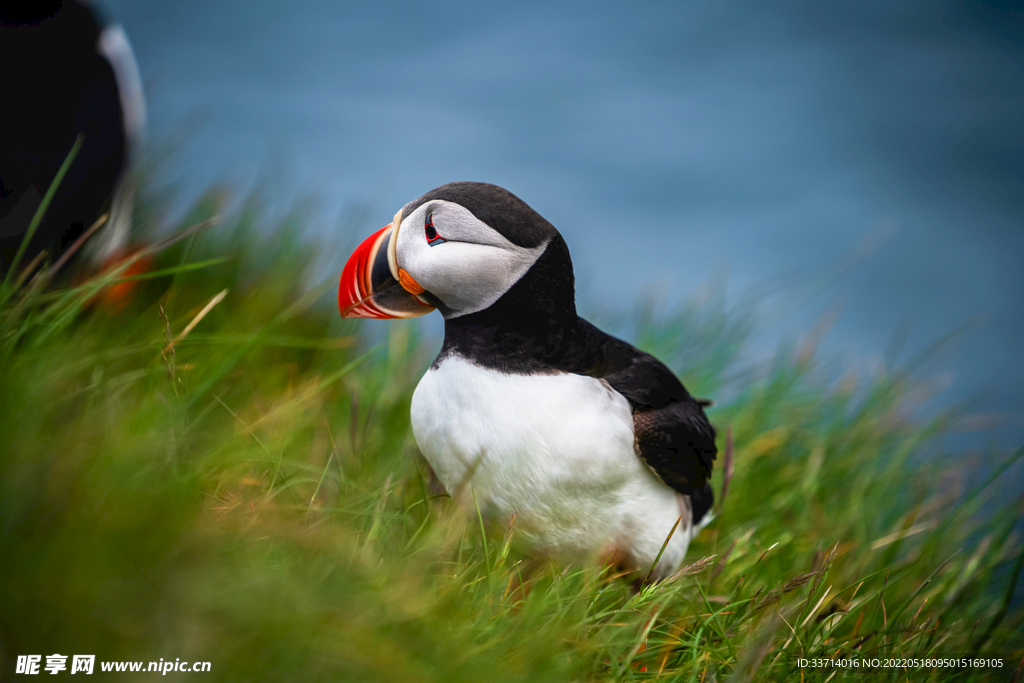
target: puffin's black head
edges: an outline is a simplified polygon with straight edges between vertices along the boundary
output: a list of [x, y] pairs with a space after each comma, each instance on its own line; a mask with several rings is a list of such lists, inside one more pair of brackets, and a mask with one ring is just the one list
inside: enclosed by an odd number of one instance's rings
[[432, 201], [453, 203], [465, 208], [482, 223], [519, 247], [534, 248], [547, 243], [557, 232], [553, 225], [517, 196], [502, 187], [486, 183], [464, 181], [445, 184], [425, 194], [403, 207], [402, 212], [404, 216], [409, 216], [421, 206]]
[[346, 264], [339, 287], [339, 306], [343, 317], [414, 317], [439, 308], [448, 320], [485, 310], [511, 290], [546, 252], [551, 252], [545, 260], [558, 260], [556, 269], [545, 268], [546, 279], [554, 272], [558, 280], [566, 281], [556, 288], [572, 291], [572, 269], [565, 244], [555, 227], [512, 193], [495, 185], [473, 182], [455, 182], [438, 187], [404, 206], [396, 215], [393, 222], [363, 242]]

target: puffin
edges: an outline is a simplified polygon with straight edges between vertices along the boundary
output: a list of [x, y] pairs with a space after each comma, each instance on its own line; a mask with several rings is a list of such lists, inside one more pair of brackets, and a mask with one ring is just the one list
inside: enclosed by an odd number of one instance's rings
[[710, 402], [694, 398], [670, 369], [656, 358], [604, 332], [577, 315], [572, 262], [566, 242], [556, 228], [516, 195], [499, 186], [478, 182], [456, 182], [440, 186], [403, 206], [390, 223], [363, 241], [347, 261], [339, 282], [339, 310], [344, 318], [411, 318], [437, 310], [444, 318], [444, 338], [439, 353], [415, 389], [410, 409], [415, 442], [450, 497], [471, 516], [480, 516], [492, 529], [514, 525], [515, 542], [529, 553], [568, 563], [601, 562], [653, 582], [677, 572], [692, 538], [710, 520], [713, 495], [709, 480], [716, 455], [715, 431], [703, 410]]
[[[45, 249], [51, 263], [68, 261], [60, 258], [105, 212], [108, 219], [73, 258], [83, 261], [86, 271], [102, 270], [124, 256], [129, 244], [133, 191], [127, 171], [144, 135], [146, 111], [137, 63], [124, 29], [83, 0], [36, 0], [29, 3], [0, 0], [0, 63], [4, 64], [4, 92], [9, 106], [0, 107], [0, 277], [13, 268], [23, 268]], [[18, 263], [14, 263], [36, 209], [79, 138], [81, 145]]]

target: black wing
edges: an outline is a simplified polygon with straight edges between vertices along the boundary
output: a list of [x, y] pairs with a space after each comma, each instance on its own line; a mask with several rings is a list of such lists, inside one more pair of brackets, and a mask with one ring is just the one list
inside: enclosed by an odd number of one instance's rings
[[601, 378], [628, 400], [633, 410], [635, 449], [644, 462], [670, 487], [692, 498], [694, 522], [698, 522], [712, 505], [713, 495], [708, 482], [716, 455], [715, 433], [702, 408], [707, 404], [692, 397], [677, 377], [659, 360], [623, 341], [610, 336], [580, 318], [583, 333], [603, 348], [601, 359], [587, 374]]

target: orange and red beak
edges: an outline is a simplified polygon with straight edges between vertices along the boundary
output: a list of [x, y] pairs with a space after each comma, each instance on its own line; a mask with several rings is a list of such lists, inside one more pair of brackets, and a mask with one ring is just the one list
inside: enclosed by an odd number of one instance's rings
[[388, 253], [391, 240], [397, 237], [392, 223], [377, 231], [358, 246], [344, 267], [339, 286], [339, 310], [343, 318], [412, 318], [431, 312], [435, 308], [421, 297], [422, 287], [418, 293], [408, 291], [416, 289], [415, 284], [403, 271], [399, 271], [405, 281], [412, 284], [399, 283], [389, 262]]

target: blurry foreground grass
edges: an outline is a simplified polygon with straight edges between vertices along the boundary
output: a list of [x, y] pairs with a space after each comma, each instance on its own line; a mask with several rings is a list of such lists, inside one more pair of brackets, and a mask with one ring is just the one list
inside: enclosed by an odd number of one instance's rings
[[[1024, 637], [1009, 598], [1021, 569], [1021, 541], [1013, 530], [1020, 506], [978, 515], [992, 488], [965, 463], [950, 465], [927, 453], [944, 420], [918, 425], [906, 419], [907, 377], [881, 375], [867, 391], [817, 381], [811, 352], [783, 353], [731, 402], [711, 410], [723, 447], [731, 429], [736, 469], [719, 516], [690, 547], [688, 571], [637, 594], [596, 567], [528, 566], [503, 537], [487, 537], [445, 497], [432, 492], [409, 430], [410, 393], [435, 352], [417, 338], [415, 323], [386, 323], [386, 342], [370, 349], [357, 324], [338, 319], [332, 281], [311, 293], [304, 285], [313, 250], [285, 229], [265, 238], [252, 211], [232, 223], [182, 240], [157, 255], [156, 272], [124, 311], [86, 310], [96, 282], [77, 288], [6, 291], [0, 315], [0, 667], [9, 678], [20, 654], [95, 654], [98, 661], [210, 661], [211, 674], [168, 674], [169, 678], [224, 680], [494, 681], [637, 680], [1008, 680], [1020, 671]], [[640, 331], [641, 342], [676, 363], [696, 395], [717, 395], [738, 340], [725, 312], [694, 309]], [[1004, 657], [1002, 669], [799, 668], [797, 658], [954, 657], [969, 653]], [[1008, 455], [1001, 453], [983, 470], [996, 476]], [[513, 588], [521, 578], [532, 586], [526, 596]], [[722, 491], [722, 456], [713, 483]], [[155, 675], [121, 673], [124, 680]]]

